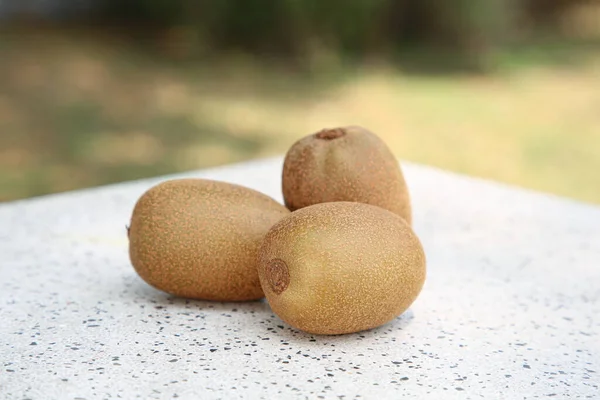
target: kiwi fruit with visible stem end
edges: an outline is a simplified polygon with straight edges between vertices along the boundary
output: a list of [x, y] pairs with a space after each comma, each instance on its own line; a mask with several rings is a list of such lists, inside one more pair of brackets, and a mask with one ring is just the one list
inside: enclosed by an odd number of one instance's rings
[[259, 251], [258, 272], [266, 298], [274, 313], [293, 327], [314, 334], [343, 334], [367, 330], [385, 324], [403, 313], [416, 300], [422, 289], [426, 276], [426, 261], [424, 251], [419, 239], [403, 218], [383, 208], [362, 203], [350, 202], [329, 202], [309, 206], [293, 212], [276, 223], [268, 232]]
[[130, 260], [135, 270], [144, 281], [158, 289], [180, 297], [221, 301], [237, 301], [254, 300], [264, 297], [257, 272], [257, 253], [264, 236], [272, 225], [290, 213], [284, 206], [266, 195], [248, 188], [224, 182], [202, 179], [176, 179], [163, 182], [151, 188], [140, 197], [135, 205], [128, 230]]
[[375, 205], [394, 212], [406, 220], [408, 224], [412, 225], [412, 212], [409, 192], [399, 163], [387, 145], [377, 135], [360, 126], [348, 126], [329, 129], [324, 129], [314, 134], [303, 137], [292, 145], [285, 155], [282, 177], [282, 190], [286, 206], [292, 211], [318, 203], [341, 201], [359, 202]]

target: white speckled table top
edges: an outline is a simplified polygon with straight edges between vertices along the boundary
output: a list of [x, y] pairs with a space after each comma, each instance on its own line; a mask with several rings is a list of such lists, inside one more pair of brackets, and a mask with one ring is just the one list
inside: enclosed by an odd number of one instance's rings
[[[404, 169], [414, 203], [414, 227], [424, 246], [428, 262], [428, 277], [420, 297], [403, 316], [375, 330], [342, 336], [313, 336], [294, 330], [273, 315], [265, 301], [246, 303], [215, 303], [177, 299], [149, 287], [135, 273], [128, 260], [125, 230], [135, 201], [147, 188], [169, 176], [9, 203], [0, 206], [0, 399], [45, 399], [271, 399], [377, 399], [406, 397], [420, 399], [469, 399], [600, 398], [600, 207], [527, 191], [404, 162]], [[281, 157], [186, 174], [244, 184], [282, 201], [280, 187]]]

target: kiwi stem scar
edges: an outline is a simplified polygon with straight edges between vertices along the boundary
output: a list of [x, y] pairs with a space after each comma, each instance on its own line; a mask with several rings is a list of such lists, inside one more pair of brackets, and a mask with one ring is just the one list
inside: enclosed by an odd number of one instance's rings
[[327, 140], [331, 140], [339, 138], [345, 135], [346, 133], [344, 129], [340, 128], [336, 128], [332, 129], [324, 129], [315, 134], [315, 135], [318, 139]]
[[283, 260], [279, 259], [273, 259], [267, 263], [265, 271], [267, 280], [272, 290], [275, 294], [280, 294], [287, 289], [290, 281], [289, 271], [287, 264]]

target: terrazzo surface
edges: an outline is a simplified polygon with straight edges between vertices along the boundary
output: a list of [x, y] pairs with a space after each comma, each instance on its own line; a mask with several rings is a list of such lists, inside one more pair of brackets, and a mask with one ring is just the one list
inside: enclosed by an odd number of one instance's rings
[[[600, 207], [505, 186], [408, 163], [402, 163], [414, 203], [414, 227], [427, 253], [428, 277], [420, 297], [403, 316], [377, 329], [343, 336], [312, 336], [291, 328], [273, 315], [265, 301], [246, 303], [215, 303], [177, 299], [151, 288], [138, 277], [129, 263], [125, 228], [135, 201], [148, 187], [172, 176], [50, 196], [0, 205], [0, 399], [230, 399], [376, 399], [408, 397], [422, 399], [599, 399], [600, 391]], [[244, 184], [282, 201], [280, 187], [281, 157], [184, 174]]]

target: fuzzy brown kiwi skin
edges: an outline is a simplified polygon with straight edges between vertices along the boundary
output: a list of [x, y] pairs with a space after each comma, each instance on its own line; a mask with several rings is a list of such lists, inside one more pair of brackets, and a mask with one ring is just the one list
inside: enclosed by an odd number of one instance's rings
[[322, 130], [304, 137], [293, 144], [285, 155], [282, 176], [282, 191], [286, 207], [292, 211], [318, 203], [341, 201], [359, 202], [378, 206], [394, 212], [406, 220], [408, 224], [412, 225], [412, 209], [410, 195], [400, 164], [389, 148], [377, 135], [365, 128], [358, 126], [345, 126]]
[[147, 191], [136, 202], [128, 229], [130, 260], [137, 274], [147, 283], [155, 288], [179, 297], [219, 301], [249, 301], [264, 297], [256, 269], [256, 258], [261, 242], [269, 228], [290, 212], [285, 207], [266, 195], [248, 188], [223, 182], [201, 179], [175, 179], [158, 184]]
[[285, 217], [273, 226], [266, 235], [259, 252], [258, 271], [262, 287], [273, 312], [289, 325], [312, 334], [329, 335], [339, 335], [367, 330], [386, 324], [407, 310], [420, 294], [426, 278], [426, 260], [424, 250], [419, 239], [404, 219], [389, 211], [376, 206], [353, 202], [330, 202], [309, 206], [296, 211]]

